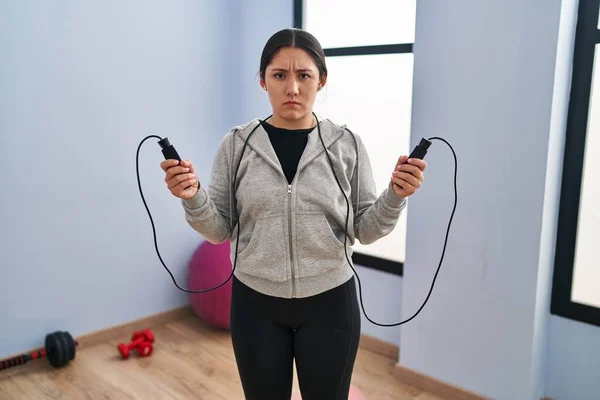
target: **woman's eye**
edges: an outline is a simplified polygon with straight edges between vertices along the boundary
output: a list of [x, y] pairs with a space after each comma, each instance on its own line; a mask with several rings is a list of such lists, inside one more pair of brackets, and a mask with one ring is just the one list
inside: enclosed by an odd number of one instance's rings
[[306, 79], [310, 78], [310, 75], [308, 74], [303, 74], [301, 75], [302, 79]]
[[275, 73], [277, 74], [274, 74], [274, 77], [278, 79], [282, 79], [284, 77], [283, 74], [279, 73]]

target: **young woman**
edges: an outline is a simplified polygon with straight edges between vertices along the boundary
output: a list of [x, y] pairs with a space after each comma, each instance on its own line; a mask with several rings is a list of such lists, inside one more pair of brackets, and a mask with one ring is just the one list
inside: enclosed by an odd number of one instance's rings
[[256, 119], [234, 128], [224, 136], [213, 162], [211, 181], [207, 191], [198, 182], [193, 164], [189, 161], [165, 160], [161, 165], [166, 174], [165, 181], [172, 194], [181, 199], [188, 224], [211, 243], [231, 242], [234, 270], [231, 312], [231, 333], [234, 352], [246, 399], [275, 400], [289, 399], [291, 395], [295, 360], [302, 400], [325, 399], [347, 399], [362, 325], [351, 261], [352, 246], [357, 239], [364, 244], [372, 243], [390, 233], [394, 228], [407, 200], [421, 185], [426, 164], [423, 160], [409, 160], [404, 156], [392, 161], [390, 185], [377, 195], [368, 155], [360, 137], [345, 127], [317, 117], [313, 110], [316, 94], [326, 84], [327, 72], [324, 52], [315, 37], [299, 29], [285, 29], [274, 34], [265, 45], [260, 64], [260, 85], [268, 93], [273, 115], [265, 120]]

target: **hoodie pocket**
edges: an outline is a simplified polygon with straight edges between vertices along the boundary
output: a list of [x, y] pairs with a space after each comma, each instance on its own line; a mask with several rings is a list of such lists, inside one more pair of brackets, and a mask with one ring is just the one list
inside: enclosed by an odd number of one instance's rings
[[238, 255], [237, 264], [236, 269], [246, 274], [277, 282], [284, 282], [287, 278], [287, 263], [285, 238], [283, 217], [278, 215], [257, 220], [254, 226], [251, 238], [247, 245]]
[[299, 277], [308, 277], [318, 275], [331, 270], [342, 266], [347, 262], [345, 258], [344, 243], [337, 238], [324, 214], [320, 213], [314, 213], [312, 214], [298, 214], [296, 222], [295, 243]]

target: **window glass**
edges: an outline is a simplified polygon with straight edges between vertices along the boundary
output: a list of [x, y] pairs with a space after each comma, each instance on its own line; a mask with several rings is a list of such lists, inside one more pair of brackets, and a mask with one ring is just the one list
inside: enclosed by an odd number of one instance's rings
[[594, 67], [591, 88], [587, 135], [583, 169], [579, 211], [572, 286], [572, 301], [600, 308], [600, 173], [600, 77], [598, 59], [598, 45], [596, 45]]
[[[369, 155], [378, 194], [389, 185], [391, 174], [400, 155], [409, 153], [413, 63], [413, 54], [407, 54], [327, 57], [328, 77], [326, 87], [317, 94], [314, 109], [323, 118], [327, 118], [340, 125], [346, 124], [348, 128], [361, 137]], [[358, 252], [404, 263], [405, 250], [406, 212], [404, 212], [392, 234], [366, 247], [357, 242], [353, 249]]]
[[313, 34], [319, 41], [324, 48], [348, 47], [400, 43], [413, 43], [415, 34], [416, 0], [305, 0], [305, 29]]

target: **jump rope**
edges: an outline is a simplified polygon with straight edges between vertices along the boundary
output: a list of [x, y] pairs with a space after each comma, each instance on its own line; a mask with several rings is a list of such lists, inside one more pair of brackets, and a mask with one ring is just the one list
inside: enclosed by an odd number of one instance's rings
[[[362, 311], [367, 319], [373, 324], [384, 327], [398, 326], [408, 322], [415, 318], [424, 307], [431, 295], [445, 254], [449, 232], [457, 204], [457, 158], [453, 148], [445, 139], [438, 137], [422, 138], [419, 144], [412, 151], [408, 158], [424, 159], [432, 140], [438, 140], [444, 142], [451, 149], [454, 159], [454, 204], [447, 228], [442, 252], [439, 263], [426, 299], [414, 315], [403, 321], [390, 324], [385, 324], [374, 321], [368, 316], [364, 307], [362, 295], [362, 285], [359, 277], [350, 260], [347, 250], [348, 225], [350, 206], [349, 201], [334, 170], [330, 155], [321, 135], [320, 124], [317, 116], [313, 113], [317, 122], [317, 126], [319, 137], [336, 181], [346, 201], [347, 211], [345, 223], [345, 233], [344, 244], [346, 260], [354, 272], [359, 284], [359, 294]], [[155, 225], [142, 191], [139, 170], [139, 155], [141, 147], [146, 140], [153, 138], [157, 139], [165, 159], [175, 159], [181, 162], [181, 158], [167, 137], [163, 138], [156, 135], [149, 135], [140, 142], [136, 155], [136, 171], [139, 191], [143, 202], [149, 216], [152, 227], [156, 252], [160, 261], [171, 277], [176, 287], [185, 293], [206, 293], [219, 288], [224, 285], [233, 277], [237, 262], [239, 238], [241, 227], [238, 227], [234, 262], [231, 274], [224, 282], [212, 288], [201, 290], [190, 290], [180, 287], [171, 272], [165, 264], [161, 256], [158, 248]], [[261, 120], [248, 136], [244, 143], [241, 155], [237, 165], [233, 185], [235, 189], [239, 169], [247, 144], [255, 130], [262, 124]]]

